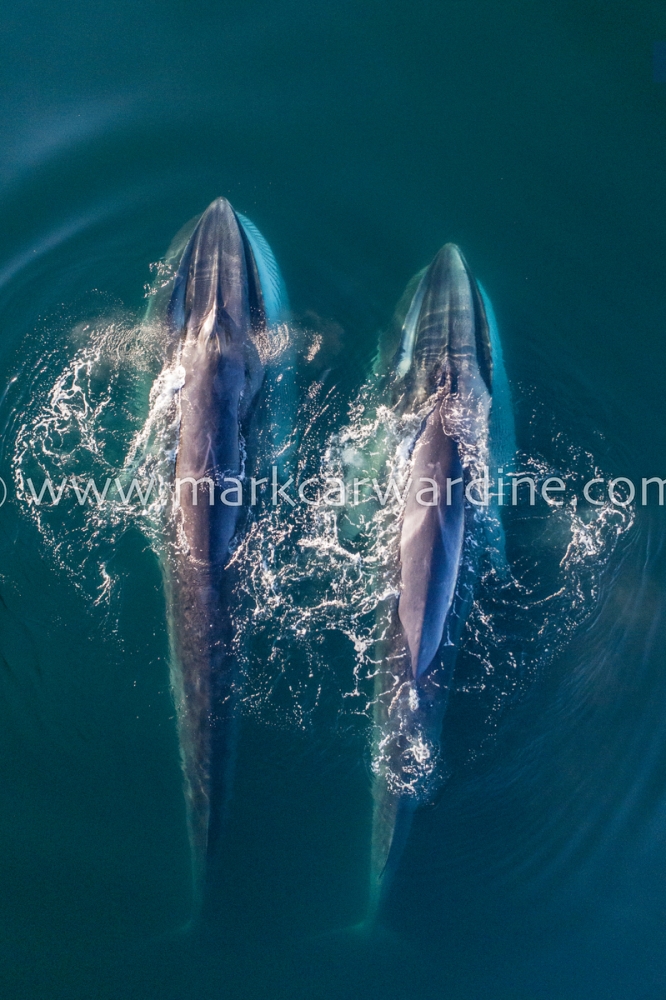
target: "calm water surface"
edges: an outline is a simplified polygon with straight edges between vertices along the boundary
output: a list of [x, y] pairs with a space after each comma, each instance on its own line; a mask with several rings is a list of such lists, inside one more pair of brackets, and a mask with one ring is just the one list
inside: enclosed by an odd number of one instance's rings
[[522, 463], [571, 475], [666, 476], [666, 407], [663, 388], [666, 327], [666, 86], [652, 80], [652, 43], [666, 37], [666, 11], [658, 2], [526, 2], [198, 3], [111, 0], [102, 6], [28, 0], [3, 12], [0, 297], [0, 473], [10, 493], [0, 512], [0, 782], [0, 906], [3, 995], [9, 998], [417, 998], [563, 999], [662, 998], [666, 987], [666, 514], [656, 505], [605, 513], [593, 523], [521, 510], [507, 532], [523, 600], [501, 607], [482, 595], [471, 620], [444, 733], [445, 783], [434, 805], [420, 813], [386, 916], [387, 930], [364, 939], [339, 931], [364, 915], [371, 813], [365, 718], [347, 708], [356, 681], [354, 579], [316, 537], [310, 550], [326, 587], [340, 577], [349, 611], [343, 635], [289, 570], [292, 549], [284, 542], [284, 604], [245, 626], [247, 687], [217, 922], [200, 941], [173, 936], [189, 907], [188, 849], [168, 670], [164, 604], [158, 565], [139, 520], [98, 520], [69, 508], [36, 518], [15, 495], [20, 472], [97, 475], [121, 468], [132, 436], [147, 416], [149, 387], [160, 366], [159, 346], [139, 327], [158, 262], [179, 228], [221, 194], [261, 227], [281, 263], [296, 318], [325, 339], [327, 353], [310, 380], [324, 379], [331, 406], [299, 411], [314, 420], [304, 451], [321, 456], [367, 376], [378, 337], [408, 279], [448, 240], [458, 242], [495, 303], [515, 402]]

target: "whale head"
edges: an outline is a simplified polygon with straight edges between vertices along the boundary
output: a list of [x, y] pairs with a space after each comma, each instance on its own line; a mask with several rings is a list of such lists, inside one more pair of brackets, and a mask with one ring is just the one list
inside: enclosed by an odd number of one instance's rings
[[455, 244], [447, 243], [439, 251], [423, 275], [413, 296], [403, 323], [400, 340], [393, 364], [395, 376], [405, 386], [410, 402], [422, 403], [436, 391], [448, 377], [453, 380], [452, 390], [456, 390], [461, 379], [480, 377], [490, 394], [492, 378], [492, 362], [488, 322], [481, 292], [460, 250]]
[[210, 204], [201, 217], [183, 253], [175, 279], [167, 314], [168, 320], [174, 329], [187, 337], [202, 337], [221, 336], [228, 342], [241, 342], [250, 326], [260, 327], [266, 322], [260, 281], [250, 243], [234, 210], [226, 198], [218, 198]]

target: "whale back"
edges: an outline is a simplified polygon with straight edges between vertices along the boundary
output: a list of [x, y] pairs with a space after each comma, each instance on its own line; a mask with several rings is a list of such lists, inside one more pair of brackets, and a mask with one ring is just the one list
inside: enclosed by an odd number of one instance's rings
[[[402, 407], [424, 407], [426, 411], [413, 451], [411, 469], [413, 485], [405, 505], [400, 540], [401, 579], [398, 613], [410, 653], [412, 676], [418, 680], [434, 661], [444, 635], [446, 622], [453, 606], [462, 561], [465, 514], [463, 486], [466, 456], [473, 452], [477, 457], [485, 455], [493, 373], [490, 327], [482, 295], [458, 247], [447, 243], [437, 254], [419, 282], [405, 316], [401, 340], [395, 355], [395, 378], [403, 386]], [[426, 501], [419, 488], [428, 483], [434, 484], [434, 501]]]

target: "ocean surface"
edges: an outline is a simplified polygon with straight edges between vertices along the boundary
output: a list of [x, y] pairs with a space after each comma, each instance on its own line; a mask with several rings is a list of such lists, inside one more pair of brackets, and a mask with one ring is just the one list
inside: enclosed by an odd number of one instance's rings
[[[666, 477], [666, 93], [653, 52], [666, 37], [665, 5], [645, 0], [366, 2], [110, 0], [103, 4], [26, 0], [3, 8], [0, 107], [0, 474], [7, 490], [0, 514], [0, 980], [6, 1000], [238, 1000], [292, 998], [391, 1000], [657, 1000], [666, 994], [666, 513], [656, 500], [641, 504], [641, 478]], [[405, 285], [447, 240], [458, 244], [495, 306], [515, 411], [519, 470], [565, 478], [569, 490], [564, 508], [522, 504], [506, 517], [511, 586], [480, 584], [465, 632], [443, 734], [440, 787], [433, 803], [419, 813], [379, 931], [354, 933], [366, 906], [371, 815], [368, 693], [373, 606], [357, 551], [333, 516], [260, 516], [241, 552], [248, 568], [239, 626], [240, 728], [234, 790], [220, 871], [217, 919], [196, 938], [179, 933], [190, 907], [189, 857], [155, 526], [145, 511], [77, 503], [70, 487], [61, 505], [35, 505], [26, 482], [120, 475], [155, 408], [151, 388], [165, 361], [159, 326], [145, 323], [146, 306], [168, 276], [161, 262], [176, 232], [221, 194], [260, 228], [274, 250], [288, 286], [301, 365], [296, 406], [303, 469], [340, 469], [346, 447], [373, 439], [359, 406], [377, 347]], [[621, 476], [638, 485], [633, 503], [612, 504], [603, 484]], [[571, 502], [590, 478], [601, 478], [600, 505]]]

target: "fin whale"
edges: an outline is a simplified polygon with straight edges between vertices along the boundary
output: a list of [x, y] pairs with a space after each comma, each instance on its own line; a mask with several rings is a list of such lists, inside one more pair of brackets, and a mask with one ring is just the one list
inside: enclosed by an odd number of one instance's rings
[[393, 413], [421, 415], [420, 428], [412, 444], [410, 471], [414, 483], [427, 477], [436, 486], [436, 503], [419, 504], [417, 489], [409, 489], [399, 532], [399, 594], [382, 639], [375, 646], [380, 665], [375, 684], [373, 767], [373, 813], [368, 920], [375, 919], [403, 854], [416, 808], [431, 797], [436, 784], [438, 745], [460, 637], [474, 593], [474, 559], [466, 555], [465, 538], [475, 529], [474, 514], [464, 492], [475, 471], [494, 460], [509, 461], [516, 448], [509, 394], [495, 318], [489, 300], [472, 275], [458, 247], [446, 243], [425, 271], [410, 283], [394, 325], [393, 357], [381, 343], [375, 374], [383, 374]]
[[167, 322], [173, 335], [181, 385], [177, 395], [179, 427], [175, 467], [175, 500], [169, 520], [167, 554], [163, 561], [170, 643], [170, 676], [175, 705], [191, 848], [193, 884], [193, 918], [199, 915], [204, 904], [206, 881], [217, 849], [231, 787], [235, 744], [234, 689], [236, 677], [233, 649], [232, 591], [237, 575], [230, 556], [233, 541], [243, 526], [242, 482], [257, 456], [257, 414], [265, 379], [265, 366], [261, 358], [261, 338], [270, 337], [276, 325], [286, 319], [288, 306], [280, 273], [268, 244], [250, 221], [237, 214], [226, 199], [220, 197], [204, 211], [182, 253], [167, 310]]

